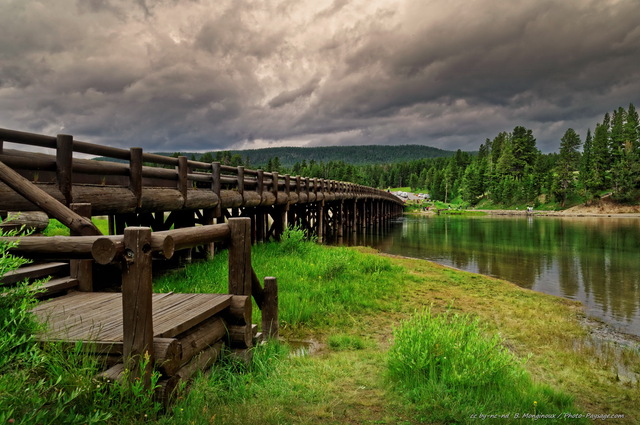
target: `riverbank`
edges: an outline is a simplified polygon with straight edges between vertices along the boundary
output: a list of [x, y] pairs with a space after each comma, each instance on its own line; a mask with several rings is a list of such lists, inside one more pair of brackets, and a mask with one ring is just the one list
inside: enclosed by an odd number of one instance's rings
[[[60, 415], [90, 415], [97, 419], [71, 423], [237, 424], [242, 423], [281, 424], [400, 424], [478, 423], [480, 415], [510, 415], [500, 424], [521, 423], [514, 415], [533, 415], [542, 411], [557, 415], [609, 415], [606, 424], [635, 424], [640, 417], [638, 383], [626, 378], [629, 372], [638, 373], [640, 358], [637, 349], [620, 349], [608, 342], [599, 343], [582, 323], [585, 317], [580, 303], [523, 289], [506, 281], [456, 270], [423, 260], [383, 255], [370, 248], [326, 247], [299, 239], [254, 246], [251, 260], [258, 276], [278, 276], [282, 344], [269, 344], [257, 347], [251, 365], [226, 360], [195, 380], [188, 391], [181, 391], [174, 407], [164, 415], [148, 408], [142, 393], [133, 406], [95, 382], [93, 369], [83, 368], [84, 380], [76, 378], [81, 357], [68, 359], [44, 352], [43, 363], [55, 365], [50, 380], [35, 380], [50, 389], [58, 404], [52, 410], [51, 401], [34, 394], [32, 382], [12, 381], [9, 374], [0, 376], [0, 394], [20, 396], [20, 404], [4, 406], [6, 397], [0, 397], [0, 418], [21, 423], [20, 411], [38, 411], [45, 415], [41, 423], [58, 423]], [[497, 409], [491, 404], [439, 405], [449, 410], [450, 420], [442, 421], [418, 399], [396, 389], [390, 380], [388, 361], [395, 328], [427, 307], [434, 314], [449, 312], [477, 318], [489, 335], [500, 334], [501, 345], [518, 358], [537, 387], [545, 389], [522, 408]], [[223, 292], [226, 286], [226, 252], [220, 252], [212, 262], [193, 264], [154, 283], [154, 291]], [[435, 402], [446, 401], [446, 392], [440, 392]], [[58, 388], [57, 372], [67, 384]], [[459, 374], [473, 382], [465, 368]], [[260, 323], [256, 310], [253, 322]], [[500, 393], [500, 387], [486, 389]]]
[[[256, 246], [253, 265], [259, 275], [277, 274], [279, 282], [282, 326], [281, 335], [285, 341], [296, 341], [290, 355], [269, 363], [270, 371], [258, 374], [232, 378], [233, 394], [225, 396], [214, 381], [221, 378], [217, 372], [194, 383], [192, 391], [162, 423], [210, 423], [201, 419], [203, 402], [213, 423], [289, 423], [294, 424], [389, 423], [439, 423], [416, 404], [391, 388], [387, 373], [387, 353], [392, 342], [393, 330], [416, 312], [429, 306], [434, 313], [450, 311], [475, 317], [502, 337], [504, 346], [521, 360], [534, 381], [570, 395], [583, 415], [619, 415], [606, 423], [635, 424], [640, 416], [637, 407], [640, 403], [637, 381], [628, 378], [630, 370], [638, 373], [639, 356], [637, 350], [621, 348], [613, 342], [596, 340], [586, 325], [582, 306], [577, 302], [524, 289], [505, 281], [444, 267], [427, 261], [380, 254], [371, 249], [313, 246], [307, 252], [279, 257], [278, 265], [272, 262], [266, 246]], [[510, 414], [512, 419], [500, 423], [520, 423], [513, 418], [516, 413], [533, 413], [540, 400], [531, 400], [531, 412], [493, 412], [490, 406], [476, 406], [480, 414]], [[458, 423], [477, 423], [467, 416], [458, 418]], [[371, 304], [369, 292], [376, 293], [377, 303]], [[330, 259], [331, 264], [320, 264], [323, 258]], [[360, 307], [353, 310], [355, 300], [360, 300]], [[302, 321], [304, 311], [311, 315]], [[351, 267], [344, 268], [345, 260]]]
[[[510, 216], [550, 216], [573, 217], [602, 217], [625, 218], [640, 218], [640, 207], [631, 207], [610, 209], [602, 208], [592, 208], [580, 206], [561, 211], [541, 210], [535, 210], [531, 211], [523, 210], [495, 209], [497, 210], [479, 209], [460, 210], [461, 215], [465, 212], [478, 213], [489, 215]], [[428, 211], [412, 211], [405, 214], [432, 215], [436, 215], [437, 211], [432, 209]], [[458, 212], [456, 209], [452, 211]]]

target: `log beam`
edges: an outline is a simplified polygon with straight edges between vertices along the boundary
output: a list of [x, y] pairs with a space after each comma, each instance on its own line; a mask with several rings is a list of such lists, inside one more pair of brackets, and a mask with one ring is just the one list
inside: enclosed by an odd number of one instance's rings
[[81, 235], [101, 235], [101, 233], [91, 221], [79, 215], [72, 211], [63, 204], [27, 180], [5, 164], [0, 161], [0, 179], [6, 184], [25, 198], [39, 207], [48, 214], [54, 217], [75, 232]]

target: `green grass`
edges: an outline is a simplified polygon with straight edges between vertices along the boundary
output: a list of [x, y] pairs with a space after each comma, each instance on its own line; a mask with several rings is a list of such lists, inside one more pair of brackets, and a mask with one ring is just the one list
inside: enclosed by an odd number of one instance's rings
[[[0, 329], [0, 347], [7, 347], [0, 359], [8, 359], [0, 369], [0, 424], [15, 418], [15, 423], [198, 424], [325, 424], [356, 423], [360, 424], [475, 423], [471, 415], [578, 412], [574, 404], [591, 413], [624, 413], [626, 419], [606, 423], [635, 423], [638, 401], [637, 385], [616, 382], [605, 361], [582, 345], [587, 335], [576, 319], [580, 310], [575, 302], [525, 290], [503, 281], [450, 269], [424, 261], [375, 255], [374, 250], [320, 246], [304, 240], [304, 234], [288, 231], [282, 243], [262, 244], [252, 247], [252, 263], [258, 275], [278, 277], [282, 344], [274, 341], [254, 349], [253, 362], [246, 364], [227, 357], [209, 372], [196, 376], [188, 391], [182, 390], [174, 407], [163, 415], [151, 396], [136, 384], [106, 385], [93, 379], [101, 364], [77, 349], [65, 354], [55, 345], [42, 346], [27, 338], [18, 348], [8, 345], [18, 340], [15, 331], [28, 338], [31, 323], [23, 330], [10, 321], [22, 316], [31, 321], [27, 304], [13, 303], [14, 312], [4, 318], [5, 328]], [[183, 292], [227, 292], [227, 256], [223, 251], [211, 262], [194, 264], [155, 281], [155, 290]], [[314, 339], [315, 354], [303, 355], [287, 346], [287, 340]], [[638, 364], [638, 353], [628, 353], [630, 365]], [[428, 304], [434, 313], [418, 313]], [[260, 323], [256, 307], [254, 323]], [[3, 254], [0, 268], [8, 261]]]
[[[392, 309], [402, 281], [402, 270], [385, 258], [364, 255], [345, 247], [325, 247], [304, 240], [304, 235], [298, 231], [286, 231], [281, 242], [256, 245], [252, 250], [252, 264], [259, 277], [274, 276], [278, 278], [279, 294], [279, 317], [282, 327], [347, 325], [351, 323], [350, 314], [369, 313]], [[156, 292], [202, 292], [227, 293], [227, 251], [216, 254], [214, 261], [195, 264], [179, 272], [161, 277], [153, 284]], [[254, 307], [254, 323], [260, 323], [259, 311]]]
[[[49, 224], [44, 230], [42, 235], [49, 236], [69, 236], [70, 234], [69, 228], [64, 225], [56, 219], [50, 219]], [[109, 235], [108, 224], [108, 220], [103, 218], [93, 217], [92, 221], [101, 232], [105, 235]]]
[[[388, 364], [390, 378], [396, 388], [414, 404], [422, 417], [430, 421], [441, 421], [447, 423], [476, 423], [479, 415], [505, 415], [511, 413], [511, 417], [500, 417], [501, 423], [520, 423], [521, 419], [513, 418], [513, 412], [534, 415], [553, 415], [559, 412], [580, 414], [573, 406], [573, 398], [546, 385], [535, 384], [519, 359], [504, 347], [502, 339], [496, 334], [490, 335], [486, 327], [477, 318], [450, 312], [434, 315], [427, 309], [413, 316], [394, 331], [394, 343], [390, 350]], [[555, 420], [545, 419], [545, 423], [557, 423], [565, 421], [563, 416]], [[572, 423], [587, 423], [578, 421]]]

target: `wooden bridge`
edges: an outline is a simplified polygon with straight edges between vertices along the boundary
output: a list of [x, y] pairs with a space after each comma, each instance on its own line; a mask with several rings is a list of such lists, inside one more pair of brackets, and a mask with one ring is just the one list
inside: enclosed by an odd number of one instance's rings
[[[72, 237], [22, 236], [12, 252], [38, 261], [34, 264], [0, 277], [0, 284], [10, 285], [27, 278], [54, 276], [45, 286], [42, 296], [52, 298], [33, 309], [37, 316], [49, 324], [47, 333], [41, 338], [69, 343], [84, 342], [88, 350], [103, 354], [110, 368], [103, 373], [106, 378], [121, 379], [124, 369], [132, 371], [129, 377], [144, 376], [146, 380], [153, 365], [162, 373], [161, 394], [166, 400], [179, 381], [208, 366], [217, 358], [223, 344], [240, 349], [250, 348], [257, 336], [256, 325], [252, 325], [252, 298], [262, 313], [262, 333], [277, 338], [277, 284], [275, 278], [265, 277], [263, 287], [251, 265], [251, 243], [279, 238], [286, 226], [298, 226], [316, 235], [321, 242], [328, 234], [340, 238], [345, 232], [368, 226], [379, 226], [402, 213], [403, 201], [387, 192], [346, 182], [286, 175], [223, 165], [217, 162], [207, 163], [146, 153], [139, 148], [119, 149], [78, 141], [67, 135], [50, 136], [0, 129], [0, 213], [42, 211], [69, 227]], [[189, 262], [192, 254], [213, 257], [215, 242], [229, 248], [228, 294], [154, 294], [152, 290], [153, 265], [177, 257]], [[89, 219], [93, 216], [108, 216], [110, 235], [102, 235]], [[150, 360], [145, 370], [139, 370], [140, 358], [146, 354]], [[120, 162], [98, 161], [75, 156], [98, 156]], [[51, 149], [51, 154], [31, 152], [33, 147]], [[8, 149], [4, 142], [14, 143], [20, 149]], [[2, 238], [10, 243], [18, 240]]]

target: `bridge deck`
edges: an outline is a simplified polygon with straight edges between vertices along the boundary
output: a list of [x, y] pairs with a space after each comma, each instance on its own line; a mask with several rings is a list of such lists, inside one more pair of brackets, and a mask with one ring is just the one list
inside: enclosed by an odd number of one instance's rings
[[[48, 329], [42, 338], [52, 340], [118, 343], [123, 341], [122, 293], [74, 292], [67, 295], [45, 302], [33, 309], [39, 320], [48, 324]], [[152, 296], [154, 337], [171, 338], [195, 326], [231, 305], [231, 295], [217, 294], [153, 293]]]

